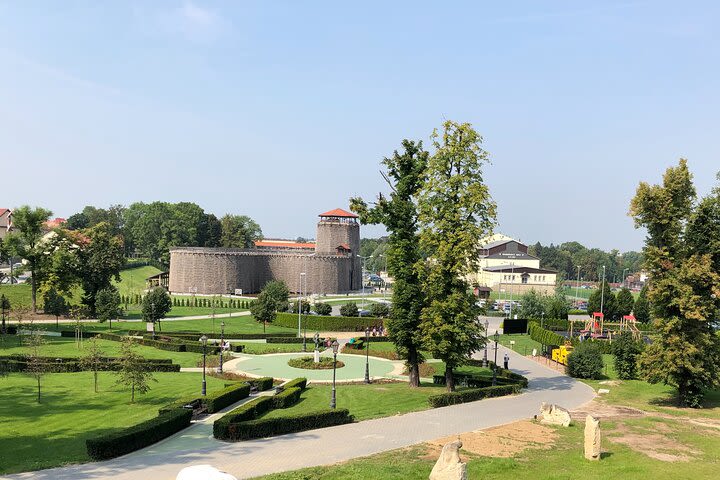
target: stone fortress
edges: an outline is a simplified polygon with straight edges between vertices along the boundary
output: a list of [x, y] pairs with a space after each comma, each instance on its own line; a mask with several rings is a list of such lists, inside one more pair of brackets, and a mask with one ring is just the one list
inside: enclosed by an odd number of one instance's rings
[[270, 280], [280, 280], [285, 282], [291, 292], [309, 294], [322, 294], [343, 293], [360, 289], [362, 280], [359, 252], [360, 238], [358, 216], [341, 209], [336, 209], [319, 215], [316, 244], [266, 240], [256, 242], [256, 248], [247, 249], [193, 247], [170, 248], [169, 291], [178, 294], [196, 293], [201, 294], [213, 294], [258, 293]]

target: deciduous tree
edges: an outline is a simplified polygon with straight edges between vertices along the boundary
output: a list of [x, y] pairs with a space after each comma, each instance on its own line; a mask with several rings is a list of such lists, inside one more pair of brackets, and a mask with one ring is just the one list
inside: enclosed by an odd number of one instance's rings
[[86, 354], [81, 357], [79, 362], [82, 369], [92, 371], [94, 378], [94, 392], [98, 393], [98, 372], [105, 361], [102, 350], [97, 341], [97, 337], [92, 337], [89, 342], [86, 352]]
[[648, 286], [643, 286], [634, 304], [633, 310], [633, 314], [637, 321], [644, 323], [650, 322], [650, 315], [649, 306], [647, 298]]
[[47, 364], [41, 353], [41, 348], [46, 342], [38, 329], [32, 329], [31, 332], [23, 337], [23, 341], [28, 348], [28, 352], [26, 355], [26, 363], [27, 361], [26, 373], [31, 376], [36, 380], [37, 390], [37, 402], [41, 403], [41, 378], [47, 373]]
[[59, 294], [55, 289], [51, 289], [44, 293], [43, 302], [43, 309], [45, 313], [56, 316], [56, 329], [58, 329], [59, 316], [68, 314], [69, 309], [68, 305], [64, 297]]
[[222, 226], [221, 245], [226, 248], [250, 248], [254, 247], [254, 241], [262, 239], [262, 232], [259, 225], [249, 217], [242, 215], [231, 215], [229, 214], [222, 217], [220, 221]]
[[441, 131], [435, 131], [432, 136], [435, 151], [428, 161], [427, 176], [419, 194], [420, 245], [431, 258], [420, 265], [426, 302], [421, 313], [421, 329], [426, 346], [433, 355], [446, 363], [446, 384], [449, 391], [455, 390], [453, 369], [464, 363], [486, 340], [477, 320], [480, 311], [470, 285], [465, 279], [468, 274], [477, 271], [479, 255], [479, 240], [491, 233], [496, 217], [496, 206], [485, 183], [482, 168], [488, 161], [488, 153], [482, 149], [482, 138], [469, 124], [446, 121]]
[[131, 387], [131, 403], [134, 403], [135, 393], [143, 394], [150, 391], [150, 381], [157, 381], [148, 370], [143, 357], [136, 352], [136, 346], [130, 337], [124, 339], [121, 345], [121, 353], [119, 359], [120, 369], [116, 372], [118, 376], [116, 384]]
[[625, 315], [628, 315], [632, 312], [635, 302], [631, 292], [628, 288], [623, 287], [618, 293], [616, 297], [617, 303], [617, 316], [620, 318]]
[[170, 296], [164, 288], [160, 287], [155, 287], [146, 294], [142, 301], [142, 315], [145, 322], [157, 323], [160, 331], [161, 331], [160, 322], [172, 309], [172, 304]]
[[390, 234], [386, 242], [370, 244], [365, 248], [376, 251], [382, 243], [388, 272], [394, 280], [392, 297], [393, 307], [390, 318], [387, 323], [389, 335], [394, 344], [400, 358], [405, 359], [408, 369], [410, 387], [420, 387], [419, 365], [423, 360], [420, 351], [423, 339], [420, 329], [420, 315], [425, 302], [417, 266], [422, 257], [419, 244], [418, 195], [424, 183], [429, 154], [423, 149], [422, 142], [404, 140], [402, 153], [395, 151], [391, 157], [384, 159], [382, 163], [387, 171], [381, 174], [392, 191], [389, 197], [382, 194], [378, 195], [377, 202], [371, 207], [361, 198], [351, 198], [351, 209], [360, 216], [360, 220], [366, 224], [383, 224]]
[[277, 303], [273, 298], [273, 297], [263, 290], [252, 304], [250, 308], [251, 313], [255, 319], [263, 324], [263, 332], [265, 332], [267, 323], [271, 323], [275, 319], [277, 312]]
[[119, 292], [115, 286], [111, 285], [111, 286], [98, 291], [96, 295], [96, 310], [98, 320], [102, 322], [109, 321], [109, 328], [112, 328], [111, 322], [113, 318], [119, 318], [121, 311], [121, 300]]

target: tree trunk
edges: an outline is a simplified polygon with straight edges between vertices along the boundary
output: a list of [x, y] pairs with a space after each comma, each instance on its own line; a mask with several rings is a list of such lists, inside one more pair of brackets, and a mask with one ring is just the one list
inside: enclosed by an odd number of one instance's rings
[[420, 377], [417, 350], [413, 347], [408, 350], [408, 359], [409, 387], [420, 387]]
[[59, 317], [60, 316], [56, 315], [56, 332], [59, 328]]
[[266, 333], [266, 323], [267, 322], [263, 321], [263, 333]]
[[134, 403], [134, 401], [135, 385], [136, 384], [132, 383], [131, 392], [131, 403]]
[[454, 377], [453, 372], [453, 366], [448, 364], [446, 367], [445, 373], [446, 387], [449, 393], [455, 391]]
[[94, 371], [94, 390], [96, 394], [98, 391], [97, 384], [98, 372], [96, 371]]
[[41, 401], [41, 393], [40, 376], [36, 376], [37, 384], [37, 402], [40, 403]]
[[32, 309], [33, 313], [37, 313], [36, 294], [36, 281], [34, 264], [31, 270], [31, 295]]

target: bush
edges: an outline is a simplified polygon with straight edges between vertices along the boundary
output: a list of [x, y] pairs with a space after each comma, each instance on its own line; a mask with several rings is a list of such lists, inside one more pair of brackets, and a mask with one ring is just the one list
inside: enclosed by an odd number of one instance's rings
[[528, 333], [532, 339], [544, 345], [550, 345], [559, 346], [565, 344], [566, 338], [551, 331], [541, 327], [538, 323], [533, 321], [528, 323]]
[[[303, 337], [269, 337], [266, 339], [266, 343], [271, 344], [303, 344]], [[312, 344], [314, 340], [311, 338], [306, 338], [305, 341], [310, 344]]]
[[159, 408], [158, 413], [161, 414], [167, 413], [173, 410], [182, 409], [187, 405], [203, 406], [203, 397], [200, 395], [192, 395], [180, 399], [165, 405]]
[[307, 384], [307, 379], [305, 378], [297, 378], [290, 381], [289, 381], [283, 385], [284, 388], [288, 388], [297, 387], [303, 390], [306, 388]]
[[345, 366], [344, 362], [328, 357], [320, 357], [319, 362], [314, 362], [314, 358], [310, 356], [291, 358], [287, 363], [289, 366], [300, 369], [321, 370], [329, 370], [335, 368], [341, 368]]
[[612, 351], [615, 361], [615, 369], [620, 379], [629, 380], [638, 378], [638, 367], [637, 363], [639, 355], [643, 352], [643, 344], [635, 340], [630, 332], [626, 331], [616, 337], [612, 344]]
[[290, 388], [285, 388], [279, 393], [271, 397], [273, 401], [272, 406], [273, 409], [283, 408], [287, 408], [293, 405], [299, 401], [302, 390], [298, 387], [288, 387]]
[[332, 311], [332, 306], [326, 303], [316, 303], [314, 306], [314, 311], [319, 315], [327, 316], [331, 315]]
[[213, 427], [213, 434], [215, 438], [223, 440], [232, 439], [234, 434], [234, 424], [253, 419], [271, 409], [273, 404], [272, 397], [263, 396], [246, 403], [226, 414], [214, 422]]
[[387, 303], [381, 303], [377, 302], [370, 305], [369, 309], [371, 316], [376, 317], [386, 317], [390, 314], [390, 309]]
[[255, 379], [247, 380], [247, 383], [255, 387], [259, 391], [264, 391], [272, 388], [274, 379], [271, 377], [262, 377]]
[[256, 419], [232, 424], [233, 428], [226, 440], [247, 440], [285, 434], [349, 423], [354, 420], [347, 409], [324, 409], [311, 412], [285, 415], [278, 417]]
[[433, 395], [428, 397], [428, 403], [434, 408], [480, 400], [485, 398], [498, 397], [520, 392], [520, 385], [498, 385], [492, 386]]
[[143, 448], [167, 437], [189, 426], [193, 412], [185, 409], [176, 409], [167, 412], [155, 418], [114, 433], [105, 433], [102, 437], [86, 439], [86, 446], [88, 454], [93, 460], [101, 460], [113, 458]]
[[603, 367], [603, 361], [601, 352], [597, 345], [590, 342], [580, 342], [568, 356], [567, 367], [567, 374], [575, 378], [590, 379], [596, 379], [600, 378]]
[[[383, 326], [383, 320], [378, 318], [366, 317], [337, 317], [329, 316], [311, 315], [303, 318], [303, 323], [308, 330], [325, 331], [337, 331], [364, 332], [366, 328], [378, 327]], [[272, 324], [279, 326], [297, 329], [297, 316], [286, 313], [277, 313], [276, 317]], [[278, 334], [273, 334], [269, 337], [278, 337]]]
[[250, 385], [246, 383], [239, 383], [207, 396], [204, 401], [208, 413], [214, 413], [240, 400], [249, 396], [250, 392]]
[[358, 306], [354, 303], [348, 303], [340, 306], [340, 314], [344, 317], [358, 317], [359, 313]]

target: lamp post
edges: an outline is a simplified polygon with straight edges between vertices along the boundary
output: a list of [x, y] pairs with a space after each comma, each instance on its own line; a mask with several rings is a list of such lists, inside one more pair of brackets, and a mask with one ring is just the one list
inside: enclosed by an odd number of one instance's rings
[[492, 384], [493, 386], [497, 385], [497, 355], [498, 347], [499, 335], [497, 329], [496, 331], [493, 337], [494, 337], [495, 346], [494, 359], [493, 376], [492, 380]]
[[201, 394], [206, 397], [206, 371], [205, 373], [206, 365], [206, 349], [208, 338], [205, 334], [198, 340], [202, 343], [203, 349], [203, 368], [202, 389]]
[[156, 337], [155, 334], [155, 327], [154, 302], [151, 302], [151, 320], [153, 328], [152, 337], [154, 341]]
[[219, 373], [223, 374], [223, 365], [224, 343], [224, 329], [225, 325], [224, 321], [221, 321], [221, 337], [220, 348], [219, 369]]
[[[379, 256], [384, 258], [384, 270], [386, 279], [388, 275], [387, 270], [387, 256], [384, 254], [380, 254]], [[383, 300], [386, 300], [387, 287], [387, 283], [383, 278]]]
[[370, 333], [369, 328], [366, 328], [366, 362], [365, 377], [364, 381], [366, 384], [370, 384], [369, 369], [369, 357], [370, 339], [369, 335]]
[[509, 318], [512, 319], [513, 296], [514, 284], [514, 263], [515, 262], [511, 263], [511, 278], [510, 297], [510, 301]]
[[337, 356], [339, 345], [336, 338], [331, 344], [333, 353], [333, 376], [332, 391], [332, 395], [330, 404], [330, 408], [335, 409], [336, 407], [336, 370]]
[[601, 306], [600, 313], [604, 313], [604, 291], [605, 277], [606, 269], [605, 265], [602, 266], [603, 270], [603, 274], [601, 286]]
[[[302, 336], [301, 325], [302, 300], [302, 285], [303, 279], [305, 275], [305, 272], [301, 272], [300, 275], [299, 293], [298, 300], [298, 337]], [[303, 341], [303, 352], [305, 352], [305, 344]]]
[[578, 272], [577, 276], [576, 291], [576, 307], [579, 306], [579, 292], [580, 272], [580, 268], [581, 268], [578, 264], [577, 268]]
[[487, 350], [488, 334], [489, 324], [489, 320], [485, 319], [485, 346], [483, 360], [483, 367], [488, 367]]
[[364, 309], [365, 307], [365, 294], [364, 275], [365, 271], [364, 267], [366, 259], [373, 258], [372, 256], [365, 256], [357, 255], [357, 257], [361, 258], [361, 279], [362, 293], [362, 297], [361, 308]]

